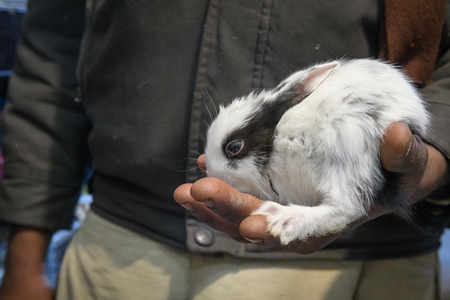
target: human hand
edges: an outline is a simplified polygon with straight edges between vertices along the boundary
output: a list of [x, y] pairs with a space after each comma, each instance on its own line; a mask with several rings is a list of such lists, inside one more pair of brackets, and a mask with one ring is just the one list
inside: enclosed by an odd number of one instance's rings
[[5, 275], [2, 285], [0, 288], [0, 300], [27, 300], [31, 299], [40, 300], [50, 300], [54, 298], [53, 291], [47, 280], [46, 276], [43, 274], [27, 274], [19, 278]]
[[[179, 187], [174, 194], [175, 200], [199, 219], [214, 228], [227, 234], [238, 241], [247, 241], [273, 249], [280, 249], [305, 254], [319, 250], [338, 237], [340, 233], [319, 237], [311, 237], [306, 240], [294, 241], [282, 248], [279, 239], [272, 236], [266, 231], [267, 225], [265, 216], [250, 214], [262, 205], [264, 201], [245, 193], [241, 193], [224, 182], [214, 178], [203, 178], [192, 184], [186, 184]], [[436, 188], [442, 183], [446, 168], [445, 160], [440, 152], [423, 142], [416, 136], [412, 135], [407, 126], [402, 123], [394, 123], [388, 128], [381, 144], [380, 156], [383, 167], [388, 171], [402, 174], [404, 181], [403, 189], [413, 202], [418, 200], [425, 196]], [[389, 212], [385, 207], [375, 206], [366, 217], [349, 226], [354, 227]], [[204, 156], [199, 156], [198, 165], [204, 170]]]
[[26, 300], [30, 299], [43, 300], [49, 300], [54, 298], [54, 293], [46, 277], [44, 264], [46, 252], [51, 235], [47, 232], [42, 231], [29, 228], [16, 228], [12, 231], [12, 235], [9, 244], [9, 248], [5, 264], [5, 272], [2, 284], [0, 288], [0, 300]]

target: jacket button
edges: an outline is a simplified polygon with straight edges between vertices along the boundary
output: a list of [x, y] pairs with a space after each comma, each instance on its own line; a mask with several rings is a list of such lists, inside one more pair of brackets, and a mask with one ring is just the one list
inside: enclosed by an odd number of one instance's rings
[[213, 244], [214, 242], [214, 236], [212, 232], [209, 229], [205, 228], [199, 228], [194, 234], [194, 239], [196, 242], [198, 244], [202, 246], [209, 246]]

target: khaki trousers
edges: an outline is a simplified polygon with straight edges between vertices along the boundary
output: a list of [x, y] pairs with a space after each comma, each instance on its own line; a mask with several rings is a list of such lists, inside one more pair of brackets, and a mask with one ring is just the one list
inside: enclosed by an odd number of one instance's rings
[[90, 211], [83, 226], [76, 234], [66, 253], [60, 275], [57, 291], [57, 299], [80, 300], [96, 299], [119, 300], [164, 299], [212, 299], [242, 299], [246, 300], [257, 299], [303, 299], [312, 300], [316, 299], [339, 300], [353, 299], [368, 300], [414, 300], [439, 299], [439, 263], [436, 253], [411, 258], [369, 261], [301, 261], [257, 260], [237, 259], [229, 256], [209, 257], [182, 252], [148, 239], [103, 219]]

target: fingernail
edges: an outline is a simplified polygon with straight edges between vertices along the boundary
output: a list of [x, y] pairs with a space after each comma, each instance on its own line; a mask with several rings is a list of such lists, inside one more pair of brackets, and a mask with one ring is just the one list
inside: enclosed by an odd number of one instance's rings
[[263, 240], [261, 239], [252, 239], [245, 237], [243, 238], [250, 242], [254, 244], [258, 244], [262, 243]]
[[411, 151], [413, 146], [414, 146], [414, 141], [413, 139], [415, 138], [411, 133], [410, 137], [407, 150], [406, 151], [400, 158], [400, 160], [402, 160], [409, 155]]
[[202, 202], [206, 207], [210, 208], [214, 208], [215, 206], [215, 205], [214, 201], [210, 200], [207, 201], [203, 202]]
[[180, 205], [186, 209], [186, 210], [191, 211], [193, 210], [193, 205], [190, 203], [180, 203]]

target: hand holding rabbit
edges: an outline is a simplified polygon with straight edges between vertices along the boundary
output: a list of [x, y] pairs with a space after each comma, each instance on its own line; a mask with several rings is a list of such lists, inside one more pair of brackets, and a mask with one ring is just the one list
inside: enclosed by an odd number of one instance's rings
[[[312, 237], [306, 240], [299, 240], [293, 241], [286, 246], [281, 245], [279, 238], [273, 236], [266, 230], [267, 224], [265, 215], [255, 215], [251, 213], [266, 202], [251, 195], [242, 193], [216, 178], [204, 178], [193, 184], [183, 184], [174, 193], [176, 201], [199, 219], [215, 229], [224, 232], [236, 240], [244, 242], [252, 242], [275, 250], [280, 249], [303, 254], [307, 254], [318, 250], [330, 243], [339, 236], [339, 233], [318, 237]], [[396, 173], [404, 174], [405, 191], [410, 195], [413, 202], [421, 199], [443, 183], [447, 166], [445, 159], [440, 152], [431, 146], [425, 144], [419, 139], [411, 134], [407, 126], [402, 123], [395, 123], [388, 127], [381, 145], [381, 161], [384, 168]], [[391, 211], [383, 207], [373, 207], [367, 216], [352, 224], [352, 226], [356, 226]], [[204, 156], [200, 156], [198, 163], [204, 169]]]

